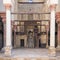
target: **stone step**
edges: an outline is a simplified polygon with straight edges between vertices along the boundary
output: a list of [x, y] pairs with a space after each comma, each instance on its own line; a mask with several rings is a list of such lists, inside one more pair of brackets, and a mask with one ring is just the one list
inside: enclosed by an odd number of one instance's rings
[[19, 57], [14, 57], [16, 58], [12, 57], [3, 57], [1, 58], [0, 59], [1, 60], [60, 60], [60, 59], [57, 59], [57, 57], [45, 57], [35, 58], [25, 57], [27, 58], [21, 57], [23, 58]]

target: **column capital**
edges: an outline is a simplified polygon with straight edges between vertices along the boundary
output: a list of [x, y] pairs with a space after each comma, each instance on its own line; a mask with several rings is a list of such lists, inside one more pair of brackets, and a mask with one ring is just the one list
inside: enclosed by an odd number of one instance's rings
[[46, 30], [49, 31], [49, 25], [46, 25]]
[[5, 24], [6, 23], [6, 19], [4, 19], [1, 21]]
[[6, 4], [4, 5], [6, 9], [10, 9], [11, 8], [11, 4]]
[[13, 28], [16, 33], [17, 25], [14, 25]]
[[56, 8], [56, 4], [52, 4], [54, 5], [50, 5], [50, 10], [55, 10]]

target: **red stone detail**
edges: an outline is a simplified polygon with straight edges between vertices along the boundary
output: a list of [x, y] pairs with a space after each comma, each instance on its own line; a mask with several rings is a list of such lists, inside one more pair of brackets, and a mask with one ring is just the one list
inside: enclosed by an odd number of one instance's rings
[[60, 21], [60, 12], [56, 12], [56, 20], [59, 21]]
[[6, 21], [6, 13], [4, 12], [0, 12], [0, 15], [2, 18], [3, 23], [7, 22]]

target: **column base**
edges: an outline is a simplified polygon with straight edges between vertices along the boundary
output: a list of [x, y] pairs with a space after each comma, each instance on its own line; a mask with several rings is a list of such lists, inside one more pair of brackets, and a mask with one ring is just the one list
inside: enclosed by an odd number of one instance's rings
[[48, 44], [47, 46], [46, 44], [46, 48], [49, 48]]
[[11, 51], [12, 47], [10, 46], [6, 46], [5, 49], [5, 56], [11, 56]]
[[5, 51], [5, 47], [4, 46], [1, 50], [1, 52], [4, 52]]
[[48, 52], [49, 56], [56, 56], [56, 48], [54, 47], [49, 47], [49, 51]]
[[60, 51], [60, 46], [58, 45], [56, 49], [58, 51]]

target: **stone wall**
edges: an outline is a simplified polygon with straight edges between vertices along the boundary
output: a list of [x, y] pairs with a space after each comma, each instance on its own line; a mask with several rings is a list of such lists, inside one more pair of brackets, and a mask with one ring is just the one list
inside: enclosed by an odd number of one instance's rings
[[27, 35], [16, 35], [15, 43], [13, 44], [15, 44], [15, 48], [20, 48], [21, 46], [21, 45], [20, 42], [21, 44], [21, 39], [24, 39], [24, 46], [26, 49], [27, 45]]

